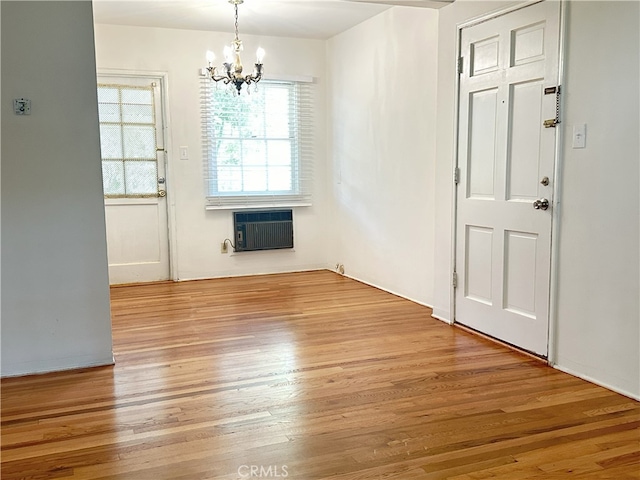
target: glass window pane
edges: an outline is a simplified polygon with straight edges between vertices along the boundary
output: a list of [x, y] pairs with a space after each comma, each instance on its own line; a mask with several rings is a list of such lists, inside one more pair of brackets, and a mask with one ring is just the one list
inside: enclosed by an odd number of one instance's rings
[[264, 138], [265, 134], [265, 118], [267, 113], [265, 110], [263, 91], [259, 90], [256, 92], [252, 92], [251, 95], [247, 95], [249, 111], [245, 116], [241, 117], [244, 124], [243, 127], [243, 138]]
[[218, 166], [240, 165], [241, 149], [241, 145], [240, 141], [232, 140], [223, 140], [217, 142], [216, 155], [215, 159]]
[[156, 152], [155, 129], [153, 126], [140, 126], [124, 125], [123, 132], [124, 154], [125, 158], [156, 158]]
[[250, 192], [261, 192], [267, 190], [267, 173], [266, 168], [260, 167], [244, 167], [244, 190]]
[[118, 104], [106, 103], [99, 103], [98, 107], [99, 111], [99, 122], [120, 122], [120, 109]]
[[265, 141], [244, 141], [242, 145], [242, 162], [244, 166], [265, 166], [266, 164]]
[[265, 111], [268, 112], [266, 131], [267, 138], [289, 138], [290, 134], [289, 123], [289, 88], [273, 87], [267, 90], [265, 102]]
[[127, 123], [141, 123], [154, 124], [154, 116], [153, 107], [150, 105], [126, 105], [122, 104], [122, 122]]
[[269, 115], [269, 119], [266, 130], [268, 138], [290, 138], [290, 134], [289, 121], [288, 114], [280, 115], [275, 113]]
[[242, 192], [242, 171], [241, 167], [237, 166], [218, 170], [218, 174], [217, 178], [218, 184], [218, 191], [226, 193], [235, 192]]
[[98, 95], [98, 103], [119, 103], [119, 90], [117, 87], [103, 86], [99, 86], [97, 91]]
[[291, 169], [287, 167], [273, 167], [269, 169], [269, 177], [268, 190], [273, 192], [274, 191], [287, 191], [287, 192], [292, 190], [292, 186]]
[[125, 161], [126, 194], [153, 194], [157, 193], [157, 165], [155, 161]]
[[103, 161], [102, 165], [103, 185], [104, 195], [125, 195], [124, 178], [124, 165], [122, 161]]
[[100, 125], [101, 153], [102, 159], [115, 158], [123, 158], [121, 129], [119, 125], [103, 125]]
[[267, 142], [268, 162], [271, 167], [277, 165], [282, 166], [291, 166], [291, 141], [287, 140], [271, 140]]
[[239, 138], [241, 137], [238, 125], [239, 122], [237, 120], [231, 119], [221, 115], [218, 119], [218, 123], [216, 125], [216, 138]]
[[244, 127], [244, 131], [243, 138], [264, 138], [265, 132], [264, 117], [261, 115], [248, 118]]
[[122, 88], [122, 103], [124, 104], [153, 105], [153, 92], [151, 88], [146, 89], [130, 88]]

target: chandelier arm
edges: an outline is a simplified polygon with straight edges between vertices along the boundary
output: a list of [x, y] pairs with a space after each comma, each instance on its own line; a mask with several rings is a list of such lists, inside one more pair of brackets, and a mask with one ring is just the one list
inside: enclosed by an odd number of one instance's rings
[[262, 74], [261, 70], [256, 70], [253, 74], [249, 74], [244, 77], [246, 83], [249, 85], [252, 83], [257, 83], [261, 80], [262, 76]]
[[218, 75], [217, 76], [217, 71], [216, 67], [209, 66], [211, 67], [207, 67], [207, 69], [209, 73], [211, 79], [217, 82], [223, 78], [225, 77]]
[[233, 80], [228, 71], [226, 75], [218, 75], [217, 72], [217, 68], [215, 67], [207, 67], [210, 77], [213, 81], [219, 82], [220, 81], [224, 81], [225, 85], [226, 84]]
[[257, 63], [253, 66], [255, 66], [255, 73], [254, 77], [256, 82], [260, 81], [261, 77], [262, 79], [262, 74], [263, 64], [261, 63]]

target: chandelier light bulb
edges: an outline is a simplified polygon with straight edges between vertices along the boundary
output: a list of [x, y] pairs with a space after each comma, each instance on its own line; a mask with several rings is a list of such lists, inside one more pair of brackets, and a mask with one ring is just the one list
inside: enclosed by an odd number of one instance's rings
[[257, 50], [256, 54], [257, 58], [257, 62], [258, 64], [262, 64], [264, 59], [265, 51], [263, 48], [259, 47]]
[[231, 64], [233, 63], [232, 49], [231, 47], [227, 45], [224, 49], [224, 54], [225, 62]]
[[209, 64], [210, 67], [215, 59], [215, 55], [213, 51], [209, 50], [206, 53], [206, 58]]

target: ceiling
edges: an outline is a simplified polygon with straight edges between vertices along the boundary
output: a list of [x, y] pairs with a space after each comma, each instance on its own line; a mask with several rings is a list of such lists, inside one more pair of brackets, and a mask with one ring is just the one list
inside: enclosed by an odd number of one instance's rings
[[[378, 14], [394, 5], [401, 5], [428, 8], [440, 8], [454, 0], [247, 0], [239, 6], [239, 32], [249, 34], [288, 37], [326, 39], [346, 30]], [[233, 32], [234, 14], [233, 6], [226, 0], [93, 0], [94, 18], [96, 23], [228, 32]]]

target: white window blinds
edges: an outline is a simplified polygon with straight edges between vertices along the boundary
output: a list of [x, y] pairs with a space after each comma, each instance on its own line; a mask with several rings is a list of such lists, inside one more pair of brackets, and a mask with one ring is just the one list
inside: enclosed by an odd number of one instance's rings
[[219, 87], [208, 78], [202, 78], [201, 90], [202, 123], [205, 187], [207, 208], [240, 208], [244, 207], [309, 205], [311, 201], [311, 190], [313, 178], [312, 125], [313, 112], [312, 83], [306, 82], [261, 80], [256, 89], [251, 86], [250, 93], [243, 89], [241, 95], [230, 94], [228, 89]]

